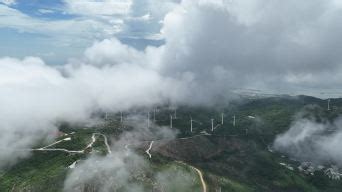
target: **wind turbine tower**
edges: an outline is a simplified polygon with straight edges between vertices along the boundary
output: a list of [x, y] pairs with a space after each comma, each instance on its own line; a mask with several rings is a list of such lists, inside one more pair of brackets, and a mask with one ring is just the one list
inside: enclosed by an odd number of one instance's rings
[[234, 114], [233, 119], [233, 125], [235, 128], [236, 122], [236, 116]]
[[329, 98], [328, 100], [328, 112], [330, 109], [330, 104], [331, 100]]
[[221, 113], [221, 125], [225, 124], [224, 123], [224, 113]]
[[190, 131], [193, 132], [193, 121], [191, 116], [190, 119]]
[[172, 128], [173, 127], [172, 122], [173, 118], [171, 114], [170, 117], [170, 128]]
[[123, 123], [123, 114], [121, 110], [120, 113], [120, 122]]
[[150, 112], [148, 112], [147, 117], [147, 128], [151, 127], [150, 126]]
[[211, 119], [211, 130], [213, 133], [214, 129], [214, 119]]
[[154, 107], [153, 116], [153, 121], [156, 122], [156, 109]]

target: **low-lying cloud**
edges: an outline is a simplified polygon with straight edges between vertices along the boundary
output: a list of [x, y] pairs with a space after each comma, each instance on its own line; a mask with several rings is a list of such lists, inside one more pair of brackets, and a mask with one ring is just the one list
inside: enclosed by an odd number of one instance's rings
[[342, 153], [340, 147], [342, 144], [342, 119], [339, 118], [332, 122], [319, 122], [312, 118], [301, 118], [294, 122], [288, 131], [280, 135], [275, 139], [274, 146], [276, 150], [289, 154], [293, 158], [303, 161], [308, 161], [316, 163], [327, 164], [333, 163], [342, 166]]
[[0, 59], [0, 115], [1, 119], [0, 126], [1, 133], [0, 140], [0, 167], [15, 162], [14, 160], [27, 155], [29, 149], [38, 141], [48, 136], [53, 137], [57, 129], [56, 125], [60, 120], [75, 123], [88, 121], [93, 112], [100, 110], [116, 112], [130, 109], [134, 107], [141, 107], [164, 103], [171, 100], [181, 100], [182, 95], [183, 83], [171, 78], [161, 76], [158, 72], [147, 67], [144, 63], [134, 63], [128, 59], [131, 55], [131, 49], [115, 40], [105, 40], [101, 42], [105, 47], [108, 41], [114, 46], [119, 46], [118, 50], [122, 50], [121, 60], [116, 63], [112, 62], [106, 63], [106, 53], [101, 52], [94, 58], [101, 59], [102, 66], [98, 66], [91, 56], [93, 52], [101, 50], [96, 48], [98, 44], [86, 51], [84, 60], [76, 61], [70, 64], [57, 68], [47, 65], [38, 58], [26, 58], [22, 60], [7, 58]]
[[135, 154], [128, 154], [124, 152], [116, 152], [108, 157], [100, 157], [94, 156], [89, 158], [85, 161], [77, 165], [77, 168], [74, 169], [68, 177], [64, 185], [64, 191], [68, 192], [75, 191], [86, 191], [92, 189], [96, 189], [96, 191], [101, 191], [105, 192], [110, 191], [140, 191], [144, 191], [143, 181], [139, 182], [130, 180], [134, 176], [143, 178], [143, 173], [148, 169], [148, 165], [146, 161], [141, 157]]
[[[118, 140], [112, 139], [112, 144], [111, 149], [112, 153], [101, 157], [93, 154], [88, 158], [78, 163], [75, 168], [70, 171], [64, 183], [64, 192], [93, 190], [103, 192], [116, 191], [139, 192], [150, 191], [151, 188], [160, 190], [170, 189], [183, 191], [188, 189], [194, 185], [193, 179], [191, 173], [184, 170], [179, 167], [175, 170], [175, 166], [168, 168], [167, 167], [160, 169], [156, 169], [156, 165], [151, 166], [150, 161], [141, 155], [137, 154], [133, 148], [141, 146], [143, 142], [147, 143], [146, 140], [165, 139], [172, 139], [176, 137], [177, 131], [173, 129], [172, 130], [167, 127], [160, 127], [151, 123], [149, 127], [146, 126], [146, 121], [145, 117], [139, 116], [129, 116], [124, 118], [130, 120], [128, 125], [134, 129], [127, 131], [122, 134]], [[154, 153], [151, 157], [154, 158]]]

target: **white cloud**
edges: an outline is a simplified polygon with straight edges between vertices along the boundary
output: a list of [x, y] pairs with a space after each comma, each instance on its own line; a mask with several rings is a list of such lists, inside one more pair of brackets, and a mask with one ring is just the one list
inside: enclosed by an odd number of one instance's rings
[[2, 3], [6, 5], [10, 5], [8, 6], [16, 4], [16, 0], [0, 0], [0, 3]]
[[148, 13], [146, 14], [138, 17], [134, 17], [128, 18], [129, 20], [138, 21], [144, 21], [145, 22], [153, 20], [152, 19], [152, 17], [150, 13]]
[[132, 3], [132, 0], [64, 0], [67, 6], [67, 10], [69, 13], [88, 16], [91, 15], [95, 16], [102, 15], [114, 15], [118, 16], [127, 15], [129, 14]]
[[28, 58], [21, 60], [6, 58], [0, 59], [0, 73], [1, 77], [0, 84], [0, 104], [3, 106], [0, 111], [1, 120], [0, 125], [0, 129], [2, 133], [0, 136], [0, 167], [9, 164], [15, 163], [16, 159], [21, 158], [29, 154], [28, 147], [32, 146], [39, 140], [45, 138], [49, 135], [53, 134], [56, 129], [55, 123], [60, 119], [79, 121], [85, 121], [89, 112], [90, 102], [89, 98], [82, 97], [82, 91], [78, 89], [76, 85], [71, 84], [55, 69], [45, 65], [39, 58]]
[[[192, 180], [192, 175], [182, 169], [177, 170], [168, 168], [159, 170], [155, 170], [150, 165], [149, 161], [141, 155], [134, 153], [134, 150], [124, 147], [127, 145], [131, 145], [138, 141], [155, 138], [164, 138], [171, 139], [175, 137], [177, 133], [175, 129], [170, 129], [167, 127], [161, 127], [154, 125], [148, 128], [146, 126], [146, 121], [145, 116], [128, 116], [129, 119], [135, 119], [132, 121], [128, 122], [130, 127], [133, 127], [133, 130], [124, 132], [118, 139], [114, 140], [113, 137], [111, 141], [112, 145], [111, 147], [112, 153], [104, 157], [91, 156], [91, 157], [78, 163], [75, 169], [72, 169], [68, 175], [64, 183], [64, 191], [80, 191], [85, 186], [92, 186], [99, 190], [104, 192], [111, 191], [121, 191], [121, 190], [134, 192], [141, 191], [141, 192], [146, 191], [137, 178], [141, 175], [147, 175], [154, 183], [158, 183], [159, 186], [167, 187], [169, 189], [178, 189], [178, 191], [183, 191], [190, 188], [194, 183]], [[185, 184], [179, 185], [174, 185], [181, 180], [186, 180]]]
[[42, 14], [48, 14], [55, 13], [55, 11], [51, 9], [38, 9], [38, 12]]
[[[115, 36], [124, 39], [142, 39], [159, 40], [163, 39], [159, 32], [161, 25], [157, 22], [162, 19], [166, 13], [174, 7], [176, 3], [171, 0], [161, 2], [157, 2], [149, 0], [135, 1], [83, 1], [67, 0], [65, 5], [57, 9], [38, 9], [37, 12], [42, 18], [38, 17], [33, 17], [20, 11], [14, 7], [9, 7], [0, 3], [0, 29], [13, 29], [18, 31], [17, 36], [32, 34], [36, 37], [41, 37], [34, 40], [30, 38], [24, 45], [20, 45], [23, 50], [28, 49], [31, 55], [40, 56], [46, 51], [44, 46], [37, 46], [37, 43], [43, 44], [47, 46], [53, 41], [51, 48], [60, 56], [50, 57], [44, 57], [44, 59], [52, 61], [54, 63], [59, 63], [67, 58], [71, 56], [71, 52], [80, 53], [95, 40], [101, 40]], [[9, 43], [12, 49], [16, 49], [17, 42], [10, 38]], [[17, 53], [11, 53], [7, 52], [5, 53], [20, 57], [25, 55], [22, 50]], [[47, 19], [43, 19], [45, 15], [51, 14], [52, 12], [56, 12]], [[67, 14], [69, 17], [58, 17], [57, 14]]]
[[[331, 163], [338, 164], [340, 167], [342, 164], [342, 160], [341, 162], [342, 154], [340, 150], [342, 138], [342, 131], [341, 127], [342, 123], [341, 119], [338, 119], [331, 123], [327, 122], [319, 123], [312, 119], [307, 119], [303, 118], [298, 120], [294, 122], [289, 130], [282, 134], [278, 135], [274, 142], [274, 146], [277, 150], [288, 154], [292, 157], [296, 158], [303, 161], [308, 161], [322, 164], [327, 163]], [[335, 132], [328, 132], [330, 131], [335, 130]]]
[[85, 51], [85, 57], [89, 63], [93, 64], [94, 65], [108, 65], [127, 63], [133, 63], [137, 64], [136, 62], [142, 61], [144, 58], [144, 54], [126, 45], [122, 45], [117, 39], [113, 38], [111, 39], [107, 39], [100, 42], [95, 42], [93, 46], [89, 48]]
[[[133, 107], [148, 106], [172, 100], [179, 100], [182, 96], [183, 82], [169, 78], [165, 78], [156, 71], [147, 65], [146, 61], [153, 58], [152, 56], [141, 59], [143, 54], [122, 44], [117, 40], [113, 39], [96, 43], [85, 52], [85, 58], [79, 61], [75, 61], [68, 65], [61, 66], [57, 69], [47, 65], [40, 58], [28, 58], [21, 60], [10, 58], [1, 58], [0, 63], [0, 110], [0, 129], [1, 133], [0, 138], [0, 167], [13, 163], [17, 160], [28, 155], [28, 149], [33, 146], [39, 141], [56, 130], [56, 123], [61, 120], [72, 122], [87, 122], [93, 112], [99, 109], [116, 111], [129, 109]], [[113, 55], [108, 52], [101, 52], [107, 48], [111, 50]], [[135, 53], [137, 57], [132, 57]]]
[[0, 18], [0, 28], [11, 28], [16, 29], [20, 31], [32, 33], [36, 33], [54, 37], [55, 38], [63, 38], [66, 40], [71, 40], [76, 37], [77, 39], [81, 38], [85, 38], [93, 40], [100, 33], [102, 37], [106, 37], [106, 31], [111, 31], [111, 33], [117, 32], [114, 28], [97, 21], [84, 19], [62, 20], [49, 21], [45, 20], [36, 19], [24, 14], [17, 10], [0, 4], [0, 11], [2, 15]]
[[[340, 24], [341, 8], [336, 7], [333, 3], [321, 0], [309, 1], [300, 1], [272, 2], [264, 0], [246, 1], [197, 1], [185, 0], [172, 11], [167, 14], [163, 21], [162, 33], [166, 41], [161, 59], [161, 72], [172, 77], [180, 77], [186, 74], [192, 74], [195, 89], [199, 90], [204, 86], [206, 91], [215, 95], [223, 90], [235, 88], [250, 88], [266, 90], [272, 90], [279, 93], [286, 93], [293, 92], [302, 94], [309, 90], [316, 89], [318, 93], [322, 90], [337, 88], [341, 81], [341, 69], [342, 57], [338, 53], [341, 49], [338, 45], [340, 41], [338, 34], [342, 32], [341, 28], [336, 27]], [[210, 98], [209, 94], [205, 94], [205, 98]]]
[[68, 176], [65, 182], [63, 191], [69, 192], [76, 191], [80, 192], [86, 186], [99, 189], [101, 191], [105, 192], [122, 190], [132, 192], [143, 192], [144, 187], [138, 182], [133, 182], [131, 173], [143, 174], [149, 168], [148, 163], [141, 157], [137, 155], [133, 154], [126, 155], [125, 152], [120, 151], [113, 154], [107, 157], [91, 157], [85, 161], [77, 165], [77, 166]]

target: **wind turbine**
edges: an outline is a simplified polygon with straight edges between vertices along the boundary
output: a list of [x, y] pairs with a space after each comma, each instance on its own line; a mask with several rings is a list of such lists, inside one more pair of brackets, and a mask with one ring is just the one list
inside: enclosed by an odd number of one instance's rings
[[236, 122], [236, 116], [234, 114], [233, 119], [233, 125], [235, 128]]
[[332, 100], [328, 99], [328, 112], [330, 109], [330, 101]]
[[221, 125], [225, 124], [224, 123], [224, 113], [221, 113]]
[[108, 120], [108, 113], [106, 111], [105, 116], [105, 120]]
[[214, 119], [211, 119], [211, 130], [213, 133], [214, 129]]
[[120, 122], [123, 123], [123, 114], [121, 110], [120, 113]]
[[170, 117], [170, 128], [172, 128], [173, 127], [172, 122], [173, 118], [171, 114]]
[[202, 125], [202, 122], [194, 120], [190, 114], [190, 127], [191, 125], [190, 129], [191, 127], [191, 132], [193, 132], [193, 123], [198, 123], [196, 124]]
[[193, 120], [191, 116], [190, 117], [190, 131], [193, 132]]
[[150, 112], [148, 112], [147, 117], [147, 128], [151, 127], [150, 126]]
[[156, 109], [154, 107], [153, 116], [153, 121], [156, 122]]

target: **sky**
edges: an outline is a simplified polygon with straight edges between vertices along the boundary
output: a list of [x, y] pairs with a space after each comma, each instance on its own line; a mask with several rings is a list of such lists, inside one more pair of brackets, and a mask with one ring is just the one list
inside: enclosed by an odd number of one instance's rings
[[268, 93], [297, 95], [301, 94], [322, 97], [341, 97], [342, 70], [342, 3], [338, 0], [212, 0], [65, 0], [61, 1], [31, 0], [0, 0], [0, 132], [0, 146], [7, 148], [0, 151], [0, 168], [28, 156], [30, 152], [20, 149], [33, 147], [36, 142], [47, 138], [50, 133], [57, 130], [58, 122], [86, 123], [90, 121], [94, 113], [100, 111], [118, 112], [138, 107], [149, 107], [167, 102], [176, 105], [207, 105], [222, 104], [236, 98], [235, 90], [257, 90]]
[[[339, 34], [341, 30], [340, 15], [341, 3], [337, 0], [331, 0], [324, 2], [320, 0], [298, 2], [290, 1], [284, 3], [265, 0], [253, 0], [249, 2], [232, 0], [200, 0], [196, 6], [184, 0], [165, 0], [161, 1], [151, 0], [56, 0], [49, 1], [42, 0], [0, 0], [0, 57], [12, 57], [22, 59], [29, 56], [41, 58], [47, 65], [66, 65], [70, 60], [82, 58], [85, 50], [97, 42], [113, 38], [117, 39], [124, 44], [141, 51], [145, 51], [146, 47], [166, 47], [171, 53], [160, 58], [173, 61], [170, 63], [164, 62], [159, 72], [163, 73], [166, 71], [181, 74], [194, 71], [199, 76], [206, 76], [209, 70], [215, 68], [221, 74], [210, 74], [210, 81], [228, 82], [239, 81], [230, 85], [228, 89], [252, 89], [272, 93], [295, 94], [307, 94], [322, 97], [336, 97], [342, 94], [338, 88], [340, 76], [341, 51]], [[248, 77], [247, 73], [253, 73], [253, 78]], [[205, 79], [201, 84], [208, 83]], [[180, 17], [184, 20], [174, 20]], [[330, 72], [337, 72], [331, 76]], [[167, 19], [169, 24], [164, 24]]]
[[151, 44], [157, 46], [163, 43], [163, 39], [160, 34], [161, 24], [160, 22], [165, 14], [171, 9], [174, 1], [170, 0], [164, 1], [160, 3], [149, 0], [110, 0], [100, 1], [88, 0], [84, 1], [74, 0], [29, 0], [0, 0], [0, 11], [1, 15], [0, 22], [0, 56], [24, 57], [29, 55], [43, 58], [50, 64], [62, 64], [66, 62], [68, 58], [80, 56], [86, 47], [88, 47], [96, 40], [101, 40], [115, 36], [124, 42], [137, 48], [142, 49]]
[[[72, 124], [85, 125], [100, 121], [93, 116], [100, 111], [114, 113], [139, 107], [150, 108], [168, 103], [174, 106], [182, 105], [221, 106], [239, 98], [235, 91], [298, 95], [310, 95], [323, 98], [342, 96], [340, 88], [342, 84], [342, 4], [339, 0], [164, 0], [0, 0], [0, 170], [30, 156], [30, 150], [41, 142], [51, 143], [60, 123], [67, 122]], [[310, 119], [300, 118], [293, 123], [288, 131], [278, 136], [274, 144], [276, 149], [291, 153], [297, 158], [306, 158], [317, 157], [318, 162], [332, 160], [340, 162], [342, 155], [338, 150], [342, 136], [341, 128], [336, 135], [317, 136], [322, 130], [332, 126], [341, 127], [341, 120], [327, 124], [318, 124]], [[92, 158], [84, 164], [65, 181], [66, 192], [78, 182], [72, 179], [95, 166], [101, 170], [108, 170], [104, 175], [113, 175], [118, 170], [129, 172], [132, 167], [122, 166], [126, 154], [116, 150], [113, 156], [103, 159]], [[102, 177], [95, 172], [90, 172], [82, 181]], [[302, 155], [307, 150], [307, 143], [315, 143], [307, 157]], [[167, 137], [175, 134], [161, 128]], [[145, 161], [133, 156], [133, 159], [144, 165]], [[127, 177], [121, 177], [123, 185], [127, 182]], [[128, 140], [137, 136], [129, 136], [121, 139]], [[139, 135], [146, 131], [139, 129]], [[166, 180], [162, 173], [160, 179]], [[114, 160], [119, 164], [111, 164]], [[109, 183], [106, 179], [104, 187]], [[325, 153], [326, 157], [319, 155]]]

